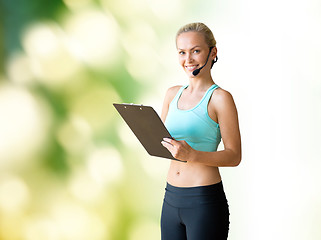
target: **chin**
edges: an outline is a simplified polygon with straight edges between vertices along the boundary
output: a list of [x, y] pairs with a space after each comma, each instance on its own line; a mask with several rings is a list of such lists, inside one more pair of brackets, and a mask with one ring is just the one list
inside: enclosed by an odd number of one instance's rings
[[190, 74], [187, 74], [189, 78], [195, 78], [197, 77], [192, 74], [193, 73], [188, 73]]

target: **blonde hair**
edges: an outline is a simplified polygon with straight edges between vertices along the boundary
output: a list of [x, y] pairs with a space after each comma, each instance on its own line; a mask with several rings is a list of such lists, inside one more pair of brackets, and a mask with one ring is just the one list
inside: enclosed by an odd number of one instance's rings
[[[176, 35], [176, 42], [179, 35], [186, 32], [197, 32], [202, 33], [205, 39], [205, 41], [210, 49], [216, 47], [216, 41], [212, 32], [204, 23], [198, 22], [194, 22], [196, 23], [190, 23], [183, 26], [179, 29]], [[212, 62], [212, 67], [217, 60], [217, 56], [215, 61], [214, 59]]]
[[190, 23], [185, 25], [179, 29], [176, 35], [176, 40], [179, 35], [185, 32], [189, 32], [192, 31], [201, 33], [204, 35], [205, 41], [208, 45], [210, 47], [216, 47], [216, 41], [212, 32], [204, 23], [197, 22], [195, 23]]

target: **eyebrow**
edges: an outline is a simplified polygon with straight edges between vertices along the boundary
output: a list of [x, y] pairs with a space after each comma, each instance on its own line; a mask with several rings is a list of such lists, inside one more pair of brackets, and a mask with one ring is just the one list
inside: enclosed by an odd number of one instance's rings
[[[191, 50], [195, 49], [196, 48], [201, 46], [195, 45], [197, 46], [192, 47]], [[178, 50], [186, 50], [184, 49], [178, 48]]]

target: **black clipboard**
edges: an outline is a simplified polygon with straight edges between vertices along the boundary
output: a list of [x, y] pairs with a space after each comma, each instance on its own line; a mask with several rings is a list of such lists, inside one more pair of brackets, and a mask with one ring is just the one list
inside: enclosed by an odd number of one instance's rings
[[156, 112], [151, 106], [147, 106], [134, 104], [125, 104], [127, 103], [120, 104], [114, 103], [113, 105], [138, 139], [145, 149], [150, 155], [180, 161], [182, 160], [175, 159], [171, 154], [160, 142], [165, 138], [172, 138], [159, 116]]

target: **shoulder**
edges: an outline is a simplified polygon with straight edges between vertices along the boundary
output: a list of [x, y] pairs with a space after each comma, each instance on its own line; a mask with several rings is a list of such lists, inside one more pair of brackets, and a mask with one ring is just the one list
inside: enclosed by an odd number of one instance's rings
[[213, 96], [212, 98], [216, 99], [218, 101], [223, 101], [228, 100], [226, 101], [233, 99], [233, 98], [232, 94], [228, 91], [219, 87], [220, 88], [218, 88], [214, 91]]
[[178, 85], [170, 87], [167, 91], [167, 94], [171, 95], [175, 95], [181, 87], [184, 87], [181, 85]]
[[164, 123], [168, 112], [169, 106], [172, 101], [176, 95], [179, 90], [182, 86], [174, 86], [170, 88], [169, 88], [166, 93], [163, 104], [162, 112], [161, 117], [161, 118]]
[[171, 102], [174, 98], [179, 90], [182, 86], [183, 85], [178, 85], [171, 87], [167, 90], [165, 98], [166, 101]]
[[212, 97], [210, 101], [210, 105], [216, 109], [216, 110], [220, 110], [235, 106], [234, 100], [232, 94], [228, 91], [221, 88], [217, 88], [213, 93]]

